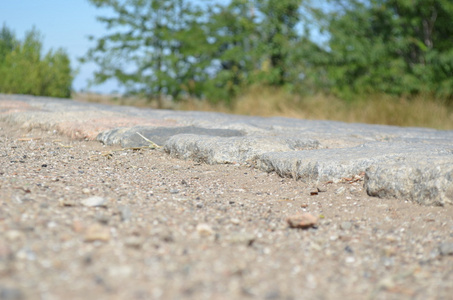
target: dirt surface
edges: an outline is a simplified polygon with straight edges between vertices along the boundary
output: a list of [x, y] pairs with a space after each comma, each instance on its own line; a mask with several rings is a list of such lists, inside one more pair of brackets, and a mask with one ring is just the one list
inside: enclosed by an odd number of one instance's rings
[[[26, 131], [0, 121], [0, 299], [313, 299], [453, 299], [453, 206], [439, 207], [426, 207], [402, 200], [371, 198], [364, 192], [362, 178], [346, 178], [343, 183], [319, 185], [320, 193], [316, 187], [240, 165], [208, 165], [174, 159], [159, 150], [142, 149], [137, 150], [107, 147], [97, 142], [77, 141], [49, 132], [37, 130]], [[303, 213], [319, 219], [316, 224], [305, 229], [290, 228], [286, 218]]]

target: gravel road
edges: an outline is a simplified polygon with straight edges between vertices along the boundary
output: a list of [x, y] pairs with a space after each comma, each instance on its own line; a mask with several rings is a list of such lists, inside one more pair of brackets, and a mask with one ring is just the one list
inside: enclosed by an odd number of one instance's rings
[[425, 206], [403, 199], [369, 197], [366, 193], [362, 174], [330, 182], [306, 183], [259, 170], [243, 164], [210, 165], [171, 157], [161, 149], [125, 149], [118, 146], [105, 146], [98, 142], [69, 139], [54, 130], [20, 126], [3, 120], [0, 128], [0, 299], [315, 299], [453, 299], [453, 205], [440, 206]]

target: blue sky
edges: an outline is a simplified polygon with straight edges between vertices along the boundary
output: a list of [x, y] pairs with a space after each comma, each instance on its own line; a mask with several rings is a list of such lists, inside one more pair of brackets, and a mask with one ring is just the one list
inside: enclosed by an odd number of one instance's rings
[[[96, 16], [100, 15], [104, 12], [98, 9], [84, 0], [2, 0], [0, 7], [0, 27], [5, 24], [14, 31], [17, 37], [22, 40], [26, 31], [29, 31], [34, 26], [38, 29], [43, 37], [43, 44], [45, 53], [51, 48], [55, 50], [60, 47], [65, 49], [71, 58], [72, 67], [80, 70], [73, 83], [73, 88], [77, 91], [87, 88], [87, 80], [92, 77], [93, 72], [97, 67], [93, 64], [87, 64], [81, 65], [77, 59], [85, 54], [89, 48], [93, 46], [95, 42], [90, 42], [87, 37], [89, 34], [98, 37], [105, 35], [106, 31], [101, 23], [96, 21]], [[113, 81], [100, 86], [94, 86], [90, 90], [98, 92], [108, 93], [119, 89]]]

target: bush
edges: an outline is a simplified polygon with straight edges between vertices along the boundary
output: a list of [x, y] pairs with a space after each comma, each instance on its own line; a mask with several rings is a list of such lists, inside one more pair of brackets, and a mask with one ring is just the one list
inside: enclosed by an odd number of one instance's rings
[[39, 96], [46, 96], [66, 98], [70, 97], [73, 77], [70, 65], [70, 61], [68, 55], [63, 49], [59, 49], [55, 52], [51, 50], [44, 56], [42, 56], [42, 43], [40, 35], [38, 31], [34, 29], [26, 33], [24, 41], [17, 40], [13, 32], [5, 24], [0, 32], [0, 93], [17, 94], [27, 94]]

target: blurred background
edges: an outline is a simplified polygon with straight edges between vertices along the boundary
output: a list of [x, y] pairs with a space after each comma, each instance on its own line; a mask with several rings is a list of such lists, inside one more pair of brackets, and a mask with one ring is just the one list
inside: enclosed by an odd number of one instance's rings
[[283, 116], [311, 119], [324, 119], [405, 126], [420, 126], [453, 130], [453, 2], [449, 0], [327, 0], [323, 1], [295, 0], [242, 0], [220, 1], [198, 0], [138, 0], [40, 1], [24, 0], [3, 2], [0, 12], [0, 93], [25, 94], [77, 99], [83, 101], [172, 109], [220, 111], [230, 113], [267, 116]]

